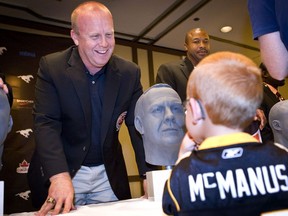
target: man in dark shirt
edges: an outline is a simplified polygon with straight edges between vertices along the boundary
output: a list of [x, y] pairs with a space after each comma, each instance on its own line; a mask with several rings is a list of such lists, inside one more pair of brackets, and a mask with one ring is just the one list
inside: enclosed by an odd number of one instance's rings
[[209, 36], [205, 30], [200, 28], [196, 28], [191, 30], [186, 33], [184, 46], [186, 51], [186, 57], [182, 60], [177, 61], [175, 62], [171, 62], [160, 65], [157, 74], [156, 79], [156, 83], [166, 83], [170, 85], [179, 95], [183, 102], [186, 98], [186, 88], [188, 79], [190, 74], [199, 62], [210, 53], [210, 41]]

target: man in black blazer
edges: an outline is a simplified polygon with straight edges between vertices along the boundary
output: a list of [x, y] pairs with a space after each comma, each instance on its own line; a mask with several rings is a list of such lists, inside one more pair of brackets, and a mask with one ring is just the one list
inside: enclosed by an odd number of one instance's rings
[[[126, 199], [131, 198], [126, 168], [118, 136], [121, 124], [125, 121], [128, 128], [135, 153], [137, 163], [140, 174], [145, 174], [148, 169], [145, 162], [144, 150], [141, 137], [136, 131], [134, 125], [134, 110], [136, 102], [142, 93], [142, 86], [140, 82], [140, 68], [136, 65], [112, 54], [115, 45], [113, 19], [110, 12], [103, 4], [96, 2], [86, 2], [78, 6], [73, 12], [71, 17], [72, 25], [71, 36], [76, 46], [71, 47], [64, 51], [48, 55], [41, 58], [35, 90], [35, 105], [33, 111], [35, 126], [36, 149], [31, 162], [28, 175], [33, 203], [38, 207], [42, 206], [37, 215], [45, 215], [54, 207], [53, 214], [58, 214], [63, 206], [62, 214], [74, 209], [73, 199], [81, 205], [85, 204]], [[81, 171], [92, 171], [88, 174]]]
[[210, 41], [209, 36], [204, 29], [199, 28], [195, 28], [187, 32], [185, 37], [185, 41], [184, 45], [186, 53], [186, 57], [182, 60], [177, 61], [175, 62], [171, 62], [160, 65], [156, 77], [156, 83], [166, 83], [170, 85], [179, 95], [182, 101], [186, 101], [186, 88], [188, 79], [190, 74], [196, 65], [205, 57], [210, 54]]

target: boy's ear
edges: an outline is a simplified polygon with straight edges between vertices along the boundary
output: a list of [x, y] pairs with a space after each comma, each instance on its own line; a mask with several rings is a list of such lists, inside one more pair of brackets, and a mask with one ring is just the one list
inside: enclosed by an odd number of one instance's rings
[[139, 116], [135, 116], [134, 120], [134, 124], [137, 131], [142, 135], [144, 134], [144, 130], [141, 118]]
[[189, 99], [189, 100], [192, 110], [192, 122], [195, 126], [196, 125], [198, 121], [202, 119], [202, 115], [200, 105], [197, 101], [196, 99], [192, 98]]
[[8, 132], [10, 132], [12, 128], [13, 124], [13, 120], [11, 114], [9, 117], [8, 130]]

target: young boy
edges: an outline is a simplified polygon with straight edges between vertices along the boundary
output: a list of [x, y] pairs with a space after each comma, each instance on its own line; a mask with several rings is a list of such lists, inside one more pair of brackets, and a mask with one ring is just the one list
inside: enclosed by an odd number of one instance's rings
[[264, 212], [287, 207], [288, 199], [288, 152], [272, 144], [264, 144], [259, 142], [249, 134], [241, 132], [252, 121], [263, 97], [262, 83], [260, 71], [254, 62], [243, 55], [229, 52], [220, 52], [208, 56], [199, 63], [190, 76], [187, 87], [186, 116], [187, 137], [193, 138], [194, 142], [200, 144], [197, 149], [192, 151], [190, 156], [182, 159], [173, 170], [171, 176], [166, 183], [163, 196], [163, 209], [166, 214], [183, 215], [246, 215], [259, 215]]

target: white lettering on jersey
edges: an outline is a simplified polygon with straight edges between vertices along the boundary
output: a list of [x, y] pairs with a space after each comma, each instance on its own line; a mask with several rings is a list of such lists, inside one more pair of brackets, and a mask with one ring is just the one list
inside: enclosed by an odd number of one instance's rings
[[258, 167], [254, 168], [250, 167], [246, 169], [227, 170], [225, 174], [218, 171], [214, 172], [209, 172], [196, 175], [196, 182], [192, 175], [188, 175], [189, 190], [190, 194], [191, 202], [195, 202], [199, 197], [201, 201], [205, 201], [206, 197], [205, 193], [209, 193], [211, 189], [218, 188], [219, 195], [221, 199], [226, 199], [229, 193], [229, 197], [236, 198], [246, 197], [259, 195], [263, 195], [275, 193], [282, 191], [288, 191], [288, 176], [283, 172], [287, 173], [285, 164], [277, 164], [279, 165], [274, 165]]
[[[275, 171], [274, 166], [269, 166], [270, 170], [271, 177], [273, 182], [272, 185], [269, 179], [269, 177], [268, 168], [263, 166], [262, 169], [264, 180], [266, 184], [266, 189], [268, 193], [275, 193], [279, 191], [279, 185], [277, 179], [277, 177], [275, 175]], [[274, 189], [273, 187], [274, 185]]]
[[258, 195], [258, 193], [259, 191], [261, 195], [265, 195], [266, 193], [265, 187], [262, 174], [261, 169], [260, 167], [256, 167], [255, 170], [251, 167], [247, 169], [248, 174], [250, 182], [251, 191], [254, 196]]
[[235, 198], [237, 197], [236, 188], [235, 183], [233, 177], [233, 172], [230, 170], [229, 169], [226, 173], [226, 177], [225, 179], [221, 172], [216, 172], [216, 180], [218, 183], [218, 187], [221, 199], [225, 199], [226, 197], [226, 193], [230, 193], [228, 192], [230, 191], [232, 197]]
[[191, 196], [191, 200], [192, 202], [196, 201], [196, 196], [200, 194], [200, 199], [203, 201], [205, 201], [205, 196], [203, 183], [202, 178], [202, 174], [198, 174], [196, 178], [196, 183], [194, 180], [193, 176], [191, 175], [188, 176], [189, 186]]
[[208, 173], [204, 173], [203, 175], [204, 187], [207, 188], [216, 188], [217, 186], [217, 184], [215, 183], [210, 184], [208, 178], [209, 177], [213, 178], [214, 177], [214, 173], [210, 172]]
[[237, 191], [238, 197], [242, 198], [244, 193], [247, 195], [245, 196], [250, 196], [251, 194], [246, 177], [245, 176], [243, 169], [236, 169], [235, 174], [236, 172], [236, 179]]
[[283, 180], [285, 183], [285, 185], [281, 185], [280, 187], [282, 191], [288, 191], [288, 177], [286, 175], [282, 175], [281, 170], [285, 171], [286, 169], [285, 165], [281, 164], [282, 165], [278, 165], [276, 168], [275, 166], [276, 174], [279, 180]]

